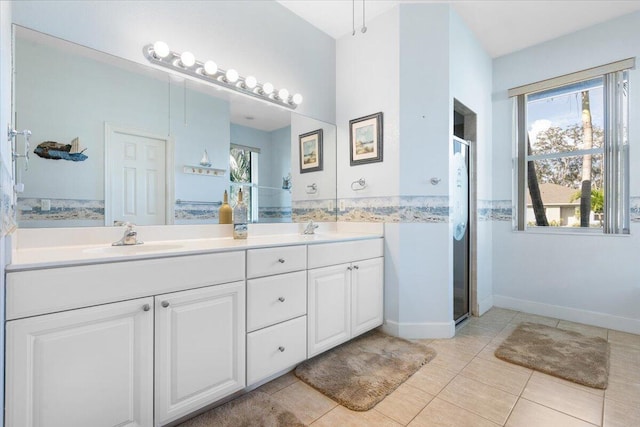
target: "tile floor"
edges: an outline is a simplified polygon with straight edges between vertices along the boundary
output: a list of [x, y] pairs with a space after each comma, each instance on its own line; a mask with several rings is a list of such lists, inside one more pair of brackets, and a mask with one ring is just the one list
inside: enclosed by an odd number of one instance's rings
[[[314, 427], [382, 426], [513, 427], [631, 427], [640, 426], [640, 335], [636, 335], [502, 309], [494, 308], [480, 318], [472, 318], [457, 331], [456, 337], [451, 339], [421, 340], [437, 350], [439, 354], [369, 412], [355, 412], [344, 408], [300, 381], [291, 372], [262, 386], [262, 390], [271, 394], [283, 405], [296, 414], [301, 421]], [[530, 321], [607, 338], [611, 346], [609, 385], [606, 391], [585, 387], [499, 360], [493, 354], [498, 345], [508, 336], [518, 323], [523, 321]]]

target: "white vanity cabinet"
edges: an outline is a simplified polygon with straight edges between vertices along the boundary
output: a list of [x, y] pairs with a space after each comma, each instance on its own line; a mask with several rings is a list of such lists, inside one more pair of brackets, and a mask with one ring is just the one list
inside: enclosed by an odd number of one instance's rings
[[307, 333], [307, 300], [306, 287], [307, 249], [305, 245], [295, 246], [247, 250], [247, 339], [247, 385], [253, 385], [306, 359]]
[[5, 426], [10, 427], [37, 427], [134, 426], [153, 426], [153, 303], [150, 297], [16, 320], [7, 323], [6, 394]]
[[38, 265], [21, 269], [13, 266], [6, 273], [6, 338], [5, 427], [72, 427], [105, 426], [153, 427], [171, 424], [250, 386], [255, 386], [311, 357], [382, 324], [383, 246], [381, 237], [308, 244], [306, 240], [281, 246], [255, 244], [247, 249], [223, 249], [205, 253], [87, 264]]
[[191, 413], [245, 387], [245, 251], [232, 251], [222, 253], [11, 272], [7, 274], [7, 340], [6, 427], [159, 426]]
[[245, 387], [245, 287], [243, 281], [156, 296], [155, 301], [155, 396], [156, 425], [164, 425]]
[[[309, 247], [308, 296], [308, 358], [316, 355], [382, 324], [383, 320], [383, 252], [382, 239], [315, 245]], [[326, 266], [329, 262], [336, 265]]]

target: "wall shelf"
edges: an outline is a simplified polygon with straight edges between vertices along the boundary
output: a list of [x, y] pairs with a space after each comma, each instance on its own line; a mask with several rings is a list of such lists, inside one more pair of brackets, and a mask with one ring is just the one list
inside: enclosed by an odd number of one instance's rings
[[211, 176], [224, 176], [226, 170], [209, 167], [202, 166], [188, 165], [183, 166], [183, 173], [188, 174], [202, 175]]

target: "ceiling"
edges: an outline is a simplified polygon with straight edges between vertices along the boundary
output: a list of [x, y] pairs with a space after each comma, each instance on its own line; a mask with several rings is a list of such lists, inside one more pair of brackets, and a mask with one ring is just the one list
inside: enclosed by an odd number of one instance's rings
[[454, 9], [474, 33], [489, 55], [494, 58], [573, 32], [610, 19], [640, 10], [640, 0], [617, 1], [613, 0], [570, 1], [564, 0], [495, 0], [491, 1], [479, 0], [455, 1], [411, 0], [276, 0], [281, 4], [324, 32], [337, 39], [343, 36], [351, 34], [354, 26], [354, 11], [356, 36], [361, 34], [363, 6], [364, 1], [366, 26], [371, 28], [373, 18], [389, 10], [400, 3], [451, 3]]

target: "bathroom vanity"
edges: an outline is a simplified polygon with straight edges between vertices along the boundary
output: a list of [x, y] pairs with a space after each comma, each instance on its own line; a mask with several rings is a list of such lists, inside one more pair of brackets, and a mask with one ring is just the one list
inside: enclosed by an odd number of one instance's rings
[[226, 237], [203, 239], [154, 241], [130, 248], [80, 244], [63, 247], [35, 248], [14, 251], [14, 263], [7, 267], [6, 426], [62, 425], [76, 426], [104, 425], [111, 426], [158, 426], [170, 424], [241, 391], [255, 387], [293, 368], [297, 364], [383, 323], [383, 241], [381, 232], [357, 233], [328, 232], [309, 236], [294, 234], [254, 236], [243, 242]]

